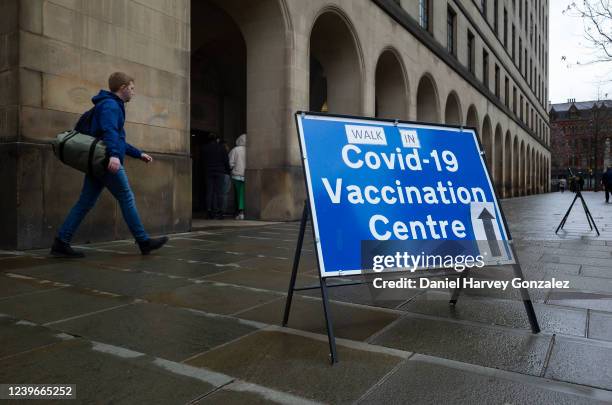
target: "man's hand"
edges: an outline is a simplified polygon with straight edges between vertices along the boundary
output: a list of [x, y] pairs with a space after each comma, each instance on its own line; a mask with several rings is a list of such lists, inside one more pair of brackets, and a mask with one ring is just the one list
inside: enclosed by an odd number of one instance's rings
[[149, 155], [145, 153], [142, 153], [140, 159], [146, 163], [149, 163], [153, 161], [153, 158]]
[[112, 157], [109, 159], [108, 170], [111, 174], [116, 174], [119, 170], [121, 167], [121, 163], [118, 157]]

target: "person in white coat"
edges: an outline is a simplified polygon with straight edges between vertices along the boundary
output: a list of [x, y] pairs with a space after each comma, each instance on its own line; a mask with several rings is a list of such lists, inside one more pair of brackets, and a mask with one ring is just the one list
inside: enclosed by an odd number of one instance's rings
[[246, 134], [242, 134], [237, 138], [235, 147], [229, 152], [229, 162], [231, 170], [231, 176], [235, 191], [237, 211], [236, 220], [244, 220], [244, 207], [245, 179], [246, 157]]

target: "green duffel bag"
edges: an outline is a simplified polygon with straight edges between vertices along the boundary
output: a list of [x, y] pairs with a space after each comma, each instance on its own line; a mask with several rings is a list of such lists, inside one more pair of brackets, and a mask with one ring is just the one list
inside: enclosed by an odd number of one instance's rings
[[61, 162], [80, 171], [100, 179], [104, 177], [108, 163], [108, 159], [106, 155], [106, 147], [104, 143], [100, 138], [96, 138], [86, 134], [83, 134], [75, 130], [68, 130], [57, 135], [56, 139], [52, 141], [52, 145], [54, 153]]

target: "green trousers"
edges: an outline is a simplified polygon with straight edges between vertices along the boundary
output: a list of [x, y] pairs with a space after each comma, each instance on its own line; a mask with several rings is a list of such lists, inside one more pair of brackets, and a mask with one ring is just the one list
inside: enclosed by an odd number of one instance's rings
[[238, 210], [243, 211], [244, 209], [244, 200], [245, 182], [240, 180], [232, 179], [233, 184], [234, 186], [236, 198], [236, 205]]

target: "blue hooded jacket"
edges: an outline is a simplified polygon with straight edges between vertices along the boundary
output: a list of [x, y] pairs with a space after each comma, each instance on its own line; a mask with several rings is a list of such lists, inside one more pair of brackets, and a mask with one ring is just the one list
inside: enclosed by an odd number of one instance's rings
[[140, 150], [126, 142], [126, 135], [124, 127], [125, 121], [125, 112], [124, 101], [113, 93], [105, 90], [101, 90], [98, 94], [91, 99], [95, 106], [92, 115], [90, 119], [89, 128], [79, 128], [81, 121], [77, 125], [77, 130], [102, 139], [106, 145], [108, 157], [118, 157], [123, 164], [125, 154], [135, 158], [140, 158], [142, 154]]

